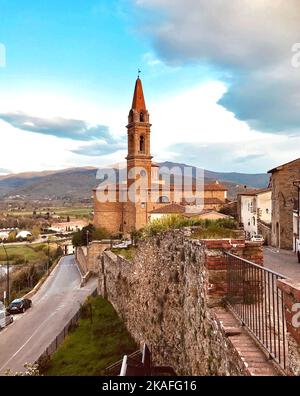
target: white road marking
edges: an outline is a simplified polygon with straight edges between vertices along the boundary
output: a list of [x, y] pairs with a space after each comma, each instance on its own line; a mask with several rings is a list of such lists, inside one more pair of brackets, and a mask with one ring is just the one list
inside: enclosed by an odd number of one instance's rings
[[[9, 363], [21, 352], [36, 335], [40, 331], [41, 327], [55, 315], [56, 315], [58, 311], [62, 310], [67, 306], [67, 302], [63, 301], [57, 306], [55, 310], [51, 315], [47, 317], [27, 340], [7, 361], [0, 369], [0, 373], [7, 368]], [[64, 264], [63, 261], [54, 270], [51, 275], [51, 277], [55, 277], [60, 269], [61, 269], [62, 265], [65, 266], [76, 267], [80, 275], [80, 271], [77, 264], [74, 259], [74, 262], [69, 264]], [[49, 298], [49, 293], [46, 292], [40, 299], [37, 299], [39, 292], [34, 297], [35, 302], [34, 300], [34, 305], [39, 305], [45, 300]], [[74, 281], [74, 290], [76, 290], [76, 294], [82, 294], [86, 292], [85, 288], [81, 288], [78, 283]], [[16, 320], [17, 321], [27, 314], [27, 310], [24, 314], [17, 315]], [[48, 278], [42, 287], [46, 287], [45, 286], [50, 277]], [[79, 306], [80, 306], [80, 301], [77, 301]], [[4, 330], [7, 331], [8, 327]], [[10, 325], [13, 325], [14, 321], [13, 323]]]
[[23, 345], [16, 351], [4, 365], [0, 368], [0, 372], [5, 369], [5, 367], [7, 368], [8, 363], [16, 356], [17, 356], [19, 352], [23, 349], [39, 331], [42, 326], [54, 315], [55, 315], [58, 310], [58, 309], [52, 313], [35, 331]]

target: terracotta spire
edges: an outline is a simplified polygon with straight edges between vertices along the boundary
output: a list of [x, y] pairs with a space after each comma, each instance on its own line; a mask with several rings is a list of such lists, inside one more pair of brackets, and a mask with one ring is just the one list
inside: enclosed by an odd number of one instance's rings
[[132, 109], [135, 110], [139, 112], [143, 110], [146, 110], [146, 106], [143, 92], [142, 83], [139, 77], [138, 77], [136, 81], [133, 99], [132, 105]]

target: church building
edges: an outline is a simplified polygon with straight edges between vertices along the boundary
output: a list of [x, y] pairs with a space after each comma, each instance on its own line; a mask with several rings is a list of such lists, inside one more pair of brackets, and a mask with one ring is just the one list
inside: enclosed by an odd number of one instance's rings
[[[121, 233], [128, 234], [134, 230], [138, 230], [144, 226], [150, 221], [152, 212], [163, 207], [173, 206], [169, 204], [180, 204], [185, 205], [182, 193], [179, 197], [172, 183], [167, 193], [163, 187], [164, 182], [159, 175], [159, 165], [155, 164], [152, 160], [150, 140], [151, 140], [151, 126], [149, 114], [145, 101], [141, 79], [138, 77], [136, 81], [131, 109], [128, 117], [127, 134], [128, 146], [126, 178], [123, 182], [119, 179], [117, 183], [109, 187], [110, 191], [115, 199], [99, 200], [99, 186], [93, 190], [94, 204], [94, 225], [97, 227], [102, 227], [106, 229], [111, 233]], [[204, 205], [202, 209], [218, 210], [225, 202], [227, 197], [227, 189], [217, 182], [214, 184], [205, 185], [203, 193], [203, 201]]]

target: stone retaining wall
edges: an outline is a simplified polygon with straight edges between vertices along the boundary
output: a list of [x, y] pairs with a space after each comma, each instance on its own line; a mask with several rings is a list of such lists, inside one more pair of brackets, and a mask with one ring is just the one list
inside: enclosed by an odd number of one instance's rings
[[99, 273], [99, 283], [100, 293], [111, 302], [130, 332], [137, 342], [147, 344], [152, 350], [154, 361], [157, 365], [171, 366], [181, 375], [248, 375], [243, 359], [238, 354], [224, 331], [222, 321], [213, 307], [220, 306], [226, 292], [226, 263], [223, 251], [229, 251], [242, 256], [244, 251], [251, 252], [251, 257], [255, 256], [261, 263], [262, 255], [261, 247], [246, 245], [244, 240], [234, 240], [202, 241], [189, 239], [186, 230], [169, 232], [140, 242], [134, 259], [130, 262], [108, 251], [103, 253]]

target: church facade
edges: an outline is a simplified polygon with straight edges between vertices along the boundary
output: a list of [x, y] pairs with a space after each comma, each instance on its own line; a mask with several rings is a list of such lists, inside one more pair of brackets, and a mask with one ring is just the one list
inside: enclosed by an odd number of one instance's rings
[[[185, 195], [179, 192], [171, 182], [166, 190], [164, 183], [159, 174], [159, 166], [152, 162], [151, 147], [151, 126], [149, 113], [146, 106], [141, 79], [138, 77], [136, 81], [131, 109], [129, 113], [127, 129], [128, 153], [126, 158], [127, 164], [125, 181], [119, 180], [112, 185], [99, 186], [93, 190], [94, 206], [94, 226], [106, 228], [110, 233], [122, 233], [127, 234], [144, 226], [151, 220], [151, 212], [172, 203], [183, 204]], [[200, 193], [202, 200], [202, 209], [218, 209], [225, 203], [227, 190], [220, 184], [216, 182], [215, 184], [205, 185]], [[191, 187], [190, 195], [195, 197], [195, 192]], [[105, 196], [109, 189], [110, 195]]]

